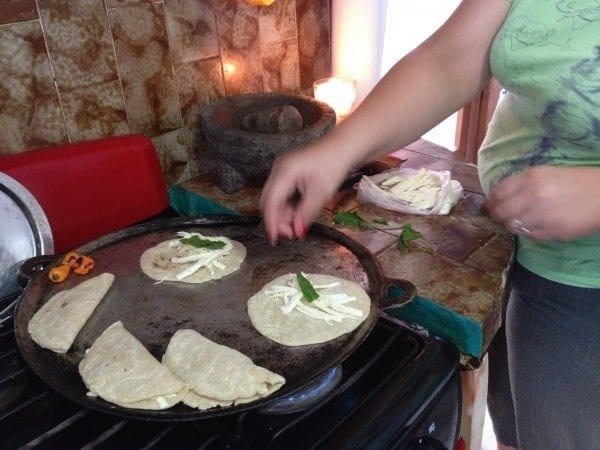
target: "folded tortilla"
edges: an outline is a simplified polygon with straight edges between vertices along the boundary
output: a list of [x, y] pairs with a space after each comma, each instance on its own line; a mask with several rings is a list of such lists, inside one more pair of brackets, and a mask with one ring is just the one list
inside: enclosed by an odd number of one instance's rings
[[182, 400], [186, 405], [204, 410], [218, 406], [246, 403], [268, 396], [285, 385], [285, 378], [262, 367], [255, 365], [250, 358], [236, 350], [226, 346], [215, 343], [194, 330], [184, 329], [176, 332], [171, 339], [162, 360], [163, 364], [171, 370], [176, 376], [189, 385], [190, 390]]
[[181, 244], [179, 239], [173, 239], [162, 242], [144, 251], [140, 258], [140, 269], [149, 277], [158, 281], [177, 281], [189, 283], [202, 283], [212, 280], [219, 279], [238, 270], [246, 256], [246, 247], [238, 241], [231, 240], [222, 236], [202, 236], [211, 240], [222, 240], [231, 244], [231, 248], [214, 260], [217, 265], [211, 264], [200, 267], [192, 273], [182, 278], [178, 278], [178, 275], [195, 265], [195, 261], [184, 263], [174, 263], [172, 259], [189, 257], [193, 253], [210, 255], [211, 250], [197, 249], [189, 245]]
[[114, 274], [104, 273], [88, 279], [70, 289], [59, 292], [51, 297], [34, 315], [28, 323], [28, 330], [33, 341], [42, 347], [58, 353], [66, 353], [73, 343], [76, 337], [92, 313], [110, 288], [114, 280]]
[[[358, 311], [360, 315], [346, 317], [338, 321], [330, 320], [323, 320], [306, 315], [296, 309], [291, 310], [287, 315], [283, 310], [283, 301], [268, 294], [270, 290], [282, 287], [298, 289], [294, 274], [287, 274], [279, 277], [266, 284], [263, 288], [251, 297], [247, 302], [248, 312], [251, 322], [258, 332], [270, 339], [278, 343], [289, 346], [297, 346], [323, 343], [353, 331], [369, 316], [371, 305], [370, 297], [364, 289], [356, 283], [335, 276], [322, 274], [306, 274], [314, 286], [335, 284], [336, 286], [322, 290], [321, 295], [347, 295], [355, 299], [345, 305]], [[306, 304], [305, 307], [316, 307], [317, 299], [314, 303]]]
[[188, 389], [186, 385], [177, 378], [163, 365], [131, 334], [124, 327], [119, 321], [114, 323], [101, 334], [87, 351], [79, 366], [79, 373], [92, 396], [98, 396], [107, 401], [128, 408], [132, 408], [156, 410], [166, 409], [181, 401]]

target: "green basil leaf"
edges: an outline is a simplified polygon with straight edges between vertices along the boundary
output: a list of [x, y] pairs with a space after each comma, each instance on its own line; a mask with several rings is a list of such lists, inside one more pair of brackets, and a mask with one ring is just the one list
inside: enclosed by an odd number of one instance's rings
[[423, 238], [422, 234], [416, 230], [412, 228], [411, 224], [407, 224], [402, 227], [402, 231], [400, 236], [397, 242], [396, 247], [398, 250], [402, 252], [406, 250], [408, 243], [414, 240], [418, 239]]
[[337, 224], [351, 228], [358, 228], [367, 229], [372, 228], [372, 224], [361, 217], [357, 212], [351, 211], [347, 211], [336, 214], [333, 219], [333, 222]]
[[191, 236], [193, 237], [188, 238], [184, 238], [180, 239], [180, 242], [187, 245], [190, 245], [197, 248], [206, 248], [210, 250], [215, 250], [223, 248], [225, 246], [225, 242], [219, 240], [215, 240], [203, 239], [196, 235]]
[[319, 295], [315, 289], [307, 278], [303, 276], [301, 272], [296, 273], [296, 277], [298, 284], [305, 299], [309, 302], [311, 302], [319, 298]]

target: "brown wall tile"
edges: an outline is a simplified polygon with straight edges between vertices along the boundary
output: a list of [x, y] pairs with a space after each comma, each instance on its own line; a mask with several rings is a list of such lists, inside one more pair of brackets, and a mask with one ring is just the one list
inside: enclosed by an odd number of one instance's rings
[[106, 4], [107, 8], [111, 8], [123, 6], [128, 6], [137, 4], [148, 3], [152, 2], [154, 0], [106, 0]]
[[201, 106], [213, 100], [224, 96], [225, 91], [219, 58], [209, 59], [176, 66], [176, 75], [182, 114], [185, 126], [185, 130], [190, 146], [197, 158], [192, 161], [192, 171], [196, 173], [206, 173], [213, 169], [214, 164], [204, 145], [203, 136], [200, 128], [199, 117]]
[[11, 153], [52, 144], [64, 143], [67, 138], [65, 126], [60, 109], [58, 95], [53, 79], [40, 25], [38, 21], [30, 21], [0, 27], [0, 100], [0, 153]]
[[219, 55], [215, 16], [211, 0], [165, 0], [165, 10], [171, 41], [171, 50], [174, 65]]
[[288, 39], [295, 38], [296, 36], [295, 8], [296, 0], [279, 0], [268, 7], [264, 8], [259, 8], [259, 15], [260, 39], [262, 44], [270, 43]]
[[218, 32], [225, 85], [227, 95], [252, 92], [260, 92], [264, 90], [263, 84], [258, 29], [257, 7], [250, 6], [243, 0], [226, 0], [215, 2]]
[[298, 57], [298, 48], [296, 39], [289, 39], [291, 40], [269, 44], [262, 45], [263, 63], [263, 71], [265, 83], [265, 90], [269, 92], [297, 92], [300, 86], [300, 81]]
[[117, 79], [117, 75], [111, 38], [104, 4], [102, 0], [65, 1], [61, 0], [39, 0], [40, 11], [55, 76], [60, 92], [67, 91], [78, 88]]
[[113, 81], [61, 94], [61, 98], [71, 141], [78, 141], [110, 136], [125, 134], [130, 132], [125, 111], [120, 85], [118, 81]]
[[162, 170], [165, 176], [165, 180], [167, 184], [183, 181], [194, 175], [191, 169], [190, 158], [188, 149], [190, 148], [185, 131], [180, 129], [153, 138], [152, 140], [158, 155]]
[[175, 81], [171, 62], [163, 8], [160, 2], [113, 9], [109, 11], [109, 15], [118, 65], [122, 83], [131, 131], [153, 136], [182, 126]]
[[296, 0], [296, 18], [297, 22], [301, 89], [311, 88], [314, 81], [331, 75], [331, 49], [329, 0]]
[[4, 24], [8, 24], [21, 22], [36, 19], [38, 18], [38, 15], [35, 0], [0, 0], [0, 25]]

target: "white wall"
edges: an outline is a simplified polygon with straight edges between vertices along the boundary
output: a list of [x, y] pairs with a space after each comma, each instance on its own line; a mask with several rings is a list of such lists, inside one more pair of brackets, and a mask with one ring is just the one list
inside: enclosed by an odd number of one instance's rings
[[[396, 61], [417, 46], [442, 24], [458, 5], [461, 0], [333, 0], [332, 21], [332, 55], [333, 75], [354, 78], [357, 82], [357, 104], [364, 98], [381, 77], [387, 72]], [[454, 150], [454, 137], [456, 125], [456, 113], [422, 137], [426, 139]]]
[[356, 104], [360, 103], [380, 78], [381, 58], [383, 46], [383, 31], [385, 27], [385, 15], [387, 0], [332, 0], [332, 63], [333, 75], [355, 79], [357, 83], [357, 91]]
[[[402, 0], [388, 0], [387, 6], [380, 74], [382, 76], [391, 68], [396, 61], [416, 47], [445, 22], [459, 4], [461, 0], [420, 0], [416, 1]], [[455, 149], [455, 137], [457, 114], [454, 114], [425, 134], [423, 138], [453, 150]]]

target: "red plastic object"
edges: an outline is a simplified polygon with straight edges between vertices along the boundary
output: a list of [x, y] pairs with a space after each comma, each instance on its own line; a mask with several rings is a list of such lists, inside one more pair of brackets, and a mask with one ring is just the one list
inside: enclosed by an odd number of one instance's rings
[[463, 438], [464, 437], [459, 437], [455, 447], [455, 450], [466, 450], [466, 444]]
[[0, 157], [0, 171], [4, 172], [25, 186], [37, 200], [46, 214], [53, 234], [55, 253], [61, 253], [106, 234], [118, 230], [156, 215], [165, 210], [169, 204], [168, 192], [155, 149], [150, 139], [141, 135], [127, 135], [33, 150], [17, 154]]

